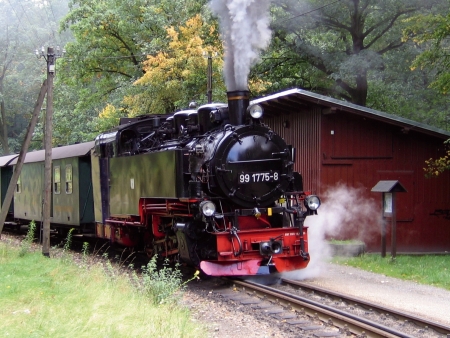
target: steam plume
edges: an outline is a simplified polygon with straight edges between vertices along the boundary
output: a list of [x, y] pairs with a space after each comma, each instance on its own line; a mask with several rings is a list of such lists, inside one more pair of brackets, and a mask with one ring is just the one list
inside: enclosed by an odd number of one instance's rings
[[338, 238], [344, 233], [352, 233], [352, 239], [358, 239], [367, 243], [373, 241], [380, 233], [378, 223], [380, 218], [379, 203], [371, 199], [366, 198], [364, 192], [363, 188], [360, 189], [349, 187], [343, 184], [339, 184], [330, 188], [320, 197], [324, 202], [318, 211], [318, 215], [307, 217], [305, 224], [309, 227], [308, 231], [309, 249], [311, 260], [307, 268], [303, 270], [298, 270], [285, 275], [290, 278], [303, 279], [319, 276], [323, 271], [325, 262], [331, 257], [330, 249], [326, 240], [327, 237]]
[[260, 51], [267, 47], [271, 38], [271, 32], [269, 28], [269, 12], [270, 0], [212, 0], [210, 6], [214, 14], [219, 17], [221, 34], [225, 44], [224, 73], [226, 86], [228, 91], [241, 90], [248, 90], [248, 76], [250, 71], [250, 67], [258, 60]]

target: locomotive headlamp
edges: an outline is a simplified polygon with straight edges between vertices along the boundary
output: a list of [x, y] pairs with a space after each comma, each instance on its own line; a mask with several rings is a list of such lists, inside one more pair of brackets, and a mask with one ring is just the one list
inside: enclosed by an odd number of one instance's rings
[[204, 216], [209, 217], [213, 216], [214, 215], [216, 211], [216, 207], [214, 203], [210, 201], [204, 201], [200, 203], [200, 209]]
[[255, 119], [258, 119], [262, 117], [263, 113], [263, 108], [259, 104], [256, 104], [249, 106], [247, 110], [251, 117]]
[[314, 195], [310, 195], [305, 198], [305, 205], [308, 209], [313, 211], [317, 210], [320, 206], [321, 202], [318, 196]]

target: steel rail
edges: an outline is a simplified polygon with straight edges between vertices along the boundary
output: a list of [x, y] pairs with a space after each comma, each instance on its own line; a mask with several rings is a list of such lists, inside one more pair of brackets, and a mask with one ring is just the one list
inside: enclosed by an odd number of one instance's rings
[[427, 319], [422, 318], [406, 313], [370, 302], [341, 294], [312, 285], [303, 282], [282, 278], [281, 282], [286, 285], [292, 285], [317, 294], [330, 297], [341, 300], [347, 303], [351, 303], [365, 309], [373, 310], [382, 313], [395, 317], [398, 319], [411, 322], [420, 327], [432, 329], [439, 333], [447, 335], [450, 337], [450, 327], [441, 324]]
[[254, 294], [264, 297], [268, 297], [273, 299], [281, 305], [292, 308], [302, 313], [306, 313], [324, 322], [339, 328], [343, 332], [349, 332], [356, 335], [371, 337], [383, 337], [391, 338], [395, 337], [410, 338], [414, 337], [377, 323], [357, 316], [308, 299], [263, 285], [248, 281], [234, 280], [233, 283], [242, 287], [244, 291], [252, 290]]

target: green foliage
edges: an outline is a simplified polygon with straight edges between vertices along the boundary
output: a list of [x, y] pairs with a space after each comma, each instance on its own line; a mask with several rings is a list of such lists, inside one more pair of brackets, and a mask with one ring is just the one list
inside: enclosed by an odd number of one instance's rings
[[27, 234], [26, 236], [21, 243], [21, 248], [19, 252], [19, 254], [21, 257], [25, 255], [29, 252], [31, 246], [35, 239], [36, 225], [35, 221], [31, 221], [28, 227]]
[[[135, 86], [134, 82], [145, 74], [144, 62], [148, 55], [154, 55], [168, 49], [167, 27], [176, 27], [181, 25], [196, 13], [200, 13], [205, 2], [193, 0], [185, 1], [172, 1], [140, 0], [131, 2], [118, 0], [94, 1], [82, 0], [71, 0], [70, 11], [60, 25], [63, 31], [71, 30], [76, 40], [66, 45], [67, 57], [61, 60], [59, 77], [57, 85], [63, 88], [64, 99], [56, 99], [55, 105], [62, 114], [55, 114], [55, 122], [57, 126], [56, 137], [64, 140], [67, 130], [76, 129], [72, 132], [84, 141], [111, 126], [111, 120], [102, 122], [99, 116], [108, 105], [113, 106], [122, 116], [161, 113], [149, 109], [149, 103], [153, 102], [156, 90], [150, 86]], [[123, 98], [134, 98], [124, 103]], [[171, 104], [177, 98], [170, 98], [170, 102]], [[73, 123], [83, 119], [84, 123]], [[138, 100], [138, 106], [133, 105]]]
[[[19, 150], [30, 115], [45, 73], [45, 60], [32, 57], [30, 51], [40, 46], [65, 45], [66, 57], [57, 59], [54, 98], [54, 146], [92, 140], [97, 134], [114, 126], [118, 117], [170, 112], [187, 107], [190, 101], [206, 102], [206, 60], [202, 55], [202, 51], [219, 55], [213, 59], [213, 97], [215, 101], [224, 100], [224, 87], [221, 78], [222, 44], [218, 35], [217, 24], [206, 7], [207, 0], [138, 0], [134, 1], [112, 0], [70, 0], [67, 13], [67, 0], [57, 1], [12, 0], [0, 3], [0, 137], [3, 153]], [[263, 55], [262, 62], [252, 69], [249, 82], [254, 97], [292, 87], [299, 87], [346, 100], [444, 128], [448, 126], [448, 98], [436, 93], [448, 93], [450, 86], [448, 47], [450, 13], [448, 0], [421, 1], [417, 0], [348, 0], [332, 3], [322, 0], [287, 0], [274, 4], [272, 11], [274, 32], [271, 46]], [[35, 132], [31, 149], [42, 148], [43, 133], [41, 123]], [[199, 16], [202, 22], [197, 31], [189, 31], [189, 23]], [[102, 112], [114, 107], [115, 115], [107, 117]], [[60, 33], [56, 33], [57, 22], [65, 15], [60, 24]]]
[[73, 231], [76, 229], [72, 228], [68, 231], [66, 238], [66, 240], [64, 244], [63, 249], [64, 252], [69, 251], [72, 244]]
[[263, 53], [261, 62], [254, 66], [251, 70], [249, 77], [250, 81], [261, 80], [265, 80], [265, 87], [260, 91], [251, 90], [254, 96], [259, 96], [276, 92], [295, 87], [312, 91], [321, 94], [328, 94], [329, 88], [333, 88], [333, 80], [311, 65], [297, 53], [281, 31], [275, 31], [272, 42], [267, 51]]
[[116, 107], [108, 103], [103, 110], [99, 115], [94, 121], [96, 128], [95, 130], [104, 131], [109, 130], [119, 125], [120, 118], [126, 116], [126, 115], [122, 109], [116, 109]]
[[67, 232], [66, 238], [63, 245], [61, 253], [61, 259], [65, 261], [69, 261], [71, 260], [71, 256], [69, 251], [72, 244], [73, 231], [76, 229], [72, 228]]
[[[63, 71], [63, 69], [57, 76], [54, 94], [55, 104], [53, 134], [53, 145], [60, 145], [74, 144], [76, 142], [83, 142], [92, 141], [98, 135], [95, 124], [95, 120], [103, 106], [100, 102], [92, 108], [88, 110], [81, 98], [82, 93], [87, 94], [95, 89], [92, 85], [84, 88], [80, 84], [80, 87], [72, 87], [63, 83], [59, 78]], [[43, 139], [43, 135], [35, 137], [38, 139]], [[58, 69], [63, 68], [58, 65]]]
[[[436, 3], [442, 3], [442, 0], [435, 0], [426, 2], [414, 0], [383, 1], [363, 0], [359, 1], [351, 0], [334, 3], [318, 0], [303, 1], [295, 0], [286, 0], [273, 8], [276, 45], [282, 44], [286, 47], [280, 51], [288, 50], [293, 52], [284, 54], [281, 58], [275, 57], [269, 64], [283, 63], [289, 66], [281, 71], [287, 76], [276, 76], [280, 78], [292, 79], [293, 85], [304, 84], [304, 88], [350, 101], [357, 104], [366, 105], [372, 79], [377, 79], [390, 70], [392, 60], [402, 60], [411, 50], [403, 48], [405, 44], [401, 39], [405, 19], [429, 8]], [[299, 72], [299, 65], [303, 65], [303, 71]], [[316, 79], [310, 77], [314, 70]], [[295, 73], [297, 77], [290, 76]], [[274, 83], [280, 82], [268, 80]]]
[[367, 106], [371, 108], [386, 112], [443, 129], [448, 130], [450, 126], [448, 117], [448, 98], [442, 95], [432, 88], [428, 88], [432, 80], [431, 76], [425, 72], [420, 70], [409, 71], [407, 68], [407, 60], [404, 61], [402, 69], [391, 69], [385, 72], [381, 78], [370, 80], [370, 86], [368, 92]]
[[421, 255], [415, 256], [401, 255], [397, 255], [395, 259], [382, 258], [379, 254], [366, 254], [360, 257], [344, 258], [340, 257], [333, 260], [337, 263], [352, 266], [365, 270], [389, 276], [412, 281], [424, 284], [432, 285], [450, 290], [450, 255]]
[[424, 14], [418, 15], [408, 20], [409, 25], [404, 31], [404, 39], [413, 41], [419, 45], [425, 46], [425, 50], [418, 55], [412, 64], [412, 69], [416, 68], [427, 69], [435, 74], [435, 80], [429, 85], [444, 94], [449, 94], [450, 90], [450, 60], [448, 38], [450, 35], [450, 12], [448, 8], [446, 15], [438, 14]]
[[87, 242], [83, 242], [82, 249], [82, 258], [83, 266], [87, 266], [87, 265], [89, 258], [89, 243]]
[[178, 263], [174, 268], [170, 267], [168, 261], [166, 261], [162, 269], [158, 269], [157, 262], [157, 256], [154, 256], [147, 265], [142, 267], [142, 274], [140, 278], [135, 278], [135, 284], [140, 291], [152, 300], [155, 305], [162, 304], [173, 304], [178, 299], [177, 294], [179, 297], [179, 291], [183, 290], [188, 282], [198, 277], [199, 272], [197, 271], [192, 279], [185, 282], [182, 279], [182, 273], [180, 272]]
[[216, 27], [206, 24], [198, 14], [188, 20], [181, 27], [167, 27], [167, 35], [169, 40], [168, 47], [154, 56], [149, 55], [144, 63], [145, 74], [135, 83], [146, 90], [140, 94], [130, 96], [125, 98], [125, 102], [129, 107], [131, 115], [139, 115], [143, 112], [164, 114], [188, 107], [189, 103], [194, 100], [200, 103], [206, 103], [207, 81], [206, 71], [207, 67], [207, 59], [205, 55], [212, 55], [213, 82], [215, 89], [219, 88], [223, 96], [226, 92], [223, 82], [220, 82], [222, 62], [220, 57], [215, 56], [215, 51], [220, 52], [221, 46], [216, 39], [216, 45], [209, 46], [205, 44], [205, 37], [216, 31]]
[[[427, 14], [418, 15], [408, 20], [409, 26], [404, 31], [404, 39], [413, 41], [419, 45], [425, 46], [425, 50], [415, 58], [412, 64], [412, 69], [418, 68], [429, 70], [435, 79], [428, 85], [443, 94], [446, 101], [447, 100], [443, 110], [437, 114], [433, 114], [442, 117], [444, 126], [443, 128], [448, 129], [449, 116], [448, 109], [448, 96], [450, 88], [450, 61], [448, 38], [450, 35], [450, 11], [447, 6], [446, 15], [436, 14], [435, 15]], [[431, 158], [425, 161], [426, 166], [424, 169], [426, 177], [434, 177], [438, 176], [443, 172], [450, 169], [450, 152], [448, 149], [445, 155], [440, 158], [435, 159]]]
[[23, 132], [26, 128], [45, 75], [46, 63], [44, 59], [35, 58], [33, 51], [42, 46], [49, 46], [63, 45], [66, 37], [58, 35], [55, 30], [57, 22], [67, 7], [67, 0], [58, 1], [10, 0], [8, 1], [0, 1], [0, 141], [2, 149], [1, 153], [5, 154], [19, 151], [23, 140]]

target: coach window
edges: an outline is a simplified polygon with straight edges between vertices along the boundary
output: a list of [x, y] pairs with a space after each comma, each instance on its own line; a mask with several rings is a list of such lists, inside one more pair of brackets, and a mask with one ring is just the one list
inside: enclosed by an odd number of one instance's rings
[[17, 193], [21, 193], [21, 180], [20, 176], [19, 176], [16, 186], [16, 191]]
[[65, 188], [66, 194], [72, 194], [72, 165], [66, 165], [65, 170]]
[[61, 181], [60, 170], [60, 166], [55, 166], [54, 169], [54, 193], [56, 194], [60, 194], [61, 190]]

